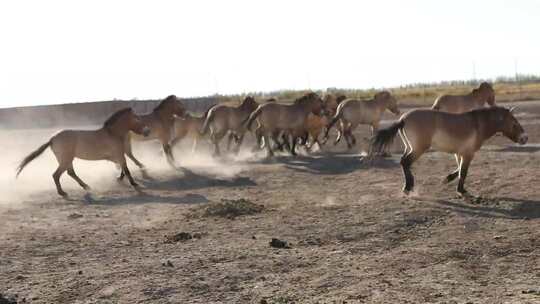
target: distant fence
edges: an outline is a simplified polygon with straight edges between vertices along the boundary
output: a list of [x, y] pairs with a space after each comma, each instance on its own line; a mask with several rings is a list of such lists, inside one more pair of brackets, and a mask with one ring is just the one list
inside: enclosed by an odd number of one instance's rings
[[[106, 120], [112, 113], [122, 108], [128, 107], [132, 107], [136, 113], [149, 113], [161, 100], [135, 100], [125, 101], [115, 100], [113, 101], [93, 102], [56, 105], [37, 106], [0, 109], [0, 128], [7, 128], [25, 129], [34, 128], [43, 128], [65, 126], [79, 126], [100, 124]], [[217, 99], [210, 97], [205, 98], [198, 98], [182, 99], [189, 112], [202, 113], [209, 107], [217, 103]]]

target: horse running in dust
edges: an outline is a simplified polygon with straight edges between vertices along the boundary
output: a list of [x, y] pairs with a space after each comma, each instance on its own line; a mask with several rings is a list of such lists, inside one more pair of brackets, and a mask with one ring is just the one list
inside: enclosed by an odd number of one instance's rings
[[[337, 112], [337, 108], [342, 101], [346, 100], [346, 96], [342, 95], [326, 94], [323, 99], [324, 107], [325, 111], [324, 115], [316, 115], [312, 113], [309, 114], [305, 125], [305, 132], [303, 141], [306, 145], [306, 149], [309, 150], [316, 144], [320, 147], [326, 143], [325, 139], [321, 142], [319, 141], [319, 137], [323, 131], [327, 128], [332, 118], [335, 114]], [[309, 137], [311, 139], [308, 144]]]
[[[149, 135], [144, 137], [137, 134], [129, 134], [125, 138], [125, 150], [126, 154], [144, 173], [145, 169], [144, 165], [134, 157], [131, 145], [131, 140], [141, 141], [152, 140], [159, 140], [161, 143], [168, 162], [173, 167], [175, 162], [170, 143], [173, 137], [175, 117], [183, 117], [186, 112], [185, 108], [181, 101], [174, 95], [170, 95], [160, 102], [151, 113], [139, 116], [143, 123], [149, 127], [151, 131]], [[123, 172], [118, 179], [122, 180], [124, 176]]]
[[388, 109], [392, 113], [396, 115], [401, 115], [397, 105], [397, 101], [389, 91], [383, 91], [376, 94], [373, 99], [367, 100], [346, 99], [339, 104], [336, 113], [326, 129], [324, 143], [328, 138], [329, 131], [336, 122], [340, 121], [340, 130], [338, 130], [338, 135], [334, 143], [335, 146], [340, 141], [342, 136], [344, 136], [346, 140], [348, 148], [351, 149], [356, 143], [356, 139], [352, 132], [359, 124], [367, 124], [371, 126], [372, 135], [378, 130], [381, 118], [384, 111]]
[[68, 195], [62, 188], [60, 182], [61, 175], [67, 170], [68, 175], [72, 177], [83, 189], [89, 190], [89, 186], [81, 180], [75, 172], [73, 165], [74, 158], [89, 160], [109, 160], [121, 167], [122, 171], [128, 178], [133, 187], [139, 186], [132, 177], [126, 163], [125, 154], [125, 141], [130, 131], [147, 137], [150, 133], [149, 127], [135, 114], [131, 108], [126, 108], [116, 112], [108, 119], [104, 123], [102, 128], [95, 130], [64, 130], [51, 137], [48, 142], [44, 144], [24, 158], [17, 169], [17, 177], [29, 163], [40, 155], [50, 146], [58, 162], [58, 167], [52, 176], [56, 186], [58, 194], [64, 197]]
[[494, 90], [490, 84], [486, 82], [482, 82], [478, 88], [473, 89], [471, 93], [464, 95], [442, 95], [433, 103], [432, 109], [452, 113], [464, 113], [476, 109], [483, 108], [486, 103], [490, 106], [495, 106], [495, 94]]
[[208, 113], [213, 106], [211, 106], [206, 110], [202, 116], [196, 116], [186, 113], [184, 117], [175, 119], [174, 128], [174, 138], [171, 143], [171, 147], [173, 147], [179, 143], [183, 139], [187, 137], [193, 137], [192, 152], [195, 154], [198, 143], [203, 136], [200, 132], [202, 129], [205, 120]]
[[275, 142], [279, 142], [277, 137], [282, 133], [293, 135], [293, 140], [291, 150], [292, 155], [296, 155], [295, 150], [297, 139], [304, 134], [305, 123], [310, 113], [321, 115], [324, 107], [322, 99], [315, 93], [311, 92], [295, 100], [293, 104], [266, 103], [259, 106], [244, 122], [249, 130], [255, 119], [258, 123], [258, 127], [255, 132], [262, 135], [269, 156], [273, 156], [273, 152], [270, 143], [270, 138], [273, 138]]
[[215, 148], [214, 155], [220, 155], [219, 143], [225, 135], [229, 132], [229, 141], [228, 145], [230, 149], [230, 143], [233, 137], [235, 138], [237, 145], [235, 149], [235, 153], [239, 152], [245, 133], [247, 130], [242, 122], [248, 118], [250, 114], [258, 107], [258, 104], [253, 97], [247, 96], [239, 106], [217, 105], [213, 107], [209, 110], [205, 121], [201, 130], [201, 134], [204, 135], [210, 130], [210, 137]]
[[444, 181], [448, 183], [459, 177], [457, 188], [457, 193], [462, 196], [468, 195], [464, 185], [469, 166], [474, 156], [475, 152], [479, 150], [484, 142], [499, 132], [511, 140], [522, 145], [526, 144], [528, 137], [524, 130], [512, 113], [513, 109], [508, 109], [501, 107], [490, 107], [459, 114], [442, 112], [428, 109], [414, 110], [403, 115], [399, 121], [384, 129], [378, 131], [372, 140], [370, 154], [385, 151], [399, 131], [405, 150], [400, 162], [405, 179], [403, 190], [407, 195], [414, 188], [414, 178], [411, 171], [411, 165], [424, 153], [431, 147], [435, 150], [454, 154], [457, 164], [457, 169], [446, 177]]

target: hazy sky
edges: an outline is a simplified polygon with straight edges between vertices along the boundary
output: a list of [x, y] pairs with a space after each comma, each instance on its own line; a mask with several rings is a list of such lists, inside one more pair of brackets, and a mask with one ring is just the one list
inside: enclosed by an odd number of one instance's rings
[[109, 99], [158, 98], [171, 94], [185, 97], [189, 96], [289, 89], [340, 87], [354, 88], [381, 87], [417, 82], [473, 78], [473, 61], [477, 78], [513, 75], [515, 60], [519, 72], [540, 74], [540, 1], [479, 1], [463, 0], [441, 1], [234, 1], [112, 1], [55, 1], [17, 1], [0, 1], [0, 107], [88, 101]]

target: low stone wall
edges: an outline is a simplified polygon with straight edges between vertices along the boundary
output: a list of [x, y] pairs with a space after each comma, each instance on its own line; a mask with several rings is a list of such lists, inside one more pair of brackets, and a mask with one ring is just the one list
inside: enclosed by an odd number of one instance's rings
[[[0, 109], [0, 128], [26, 129], [33, 128], [45, 128], [61, 126], [68, 126], [73, 127], [78, 126], [100, 124], [104, 121], [113, 113], [121, 108], [132, 107], [136, 113], [149, 113], [161, 100], [135, 100], [127, 101], [116, 100], [111, 101], [76, 103], [57, 105], [22, 107]], [[182, 99], [182, 100], [189, 112], [201, 113], [218, 102], [215, 98], [207, 97], [209, 98], [202, 98]]]

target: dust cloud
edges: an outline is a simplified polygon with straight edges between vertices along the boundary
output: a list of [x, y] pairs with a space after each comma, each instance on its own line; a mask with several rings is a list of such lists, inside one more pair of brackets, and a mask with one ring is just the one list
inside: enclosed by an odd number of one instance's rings
[[[64, 128], [51, 129], [5, 130], [0, 131], [0, 140], [5, 144], [0, 160], [0, 168], [3, 172], [0, 176], [0, 206], [8, 206], [13, 209], [25, 203], [53, 201], [58, 199], [52, 175], [57, 166], [57, 162], [50, 148], [26, 166], [17, 179], [15, 175], [17, 166], [23, 158], [49, 139], [53, 135]], [[236, 177], [242, 172], [248, 170], [249, 166], [246, 161], [254, 159], [255, 155], [246, 149], [237, 155], [216, 158], [211, 156], [209, 143], [202, 142], [196, 153], [191, 153], [191, 139], [186, 139], [174, 148], [177, 170], [169, 166], [165, 159], [160, 144], [156, 141], [133, 142], [133, 153], [145, 166], [150, 177], [158, 182], [176, 179], [187, 171], [211, 178], [227, 179]], [[130, 189], [127, 181], [120, 183], [116, 181], [119, 171], [114, 164], [108, 161], [88, 161], [75, 159], [74, 167], [79, 177], [91, 187], [91, 194], [103, 194], [115, 189]], [[86, 193], [74, 180], [64, 173], [60, 179], [64, 190], [74, 197], [81, 197]], [[133, 163], [128, 160], [128, 164], [135, 179], [139, 181], [143, 178], [141, 173]], [[82, 129], [91, 129], [96, 128], [90, 126]]]

